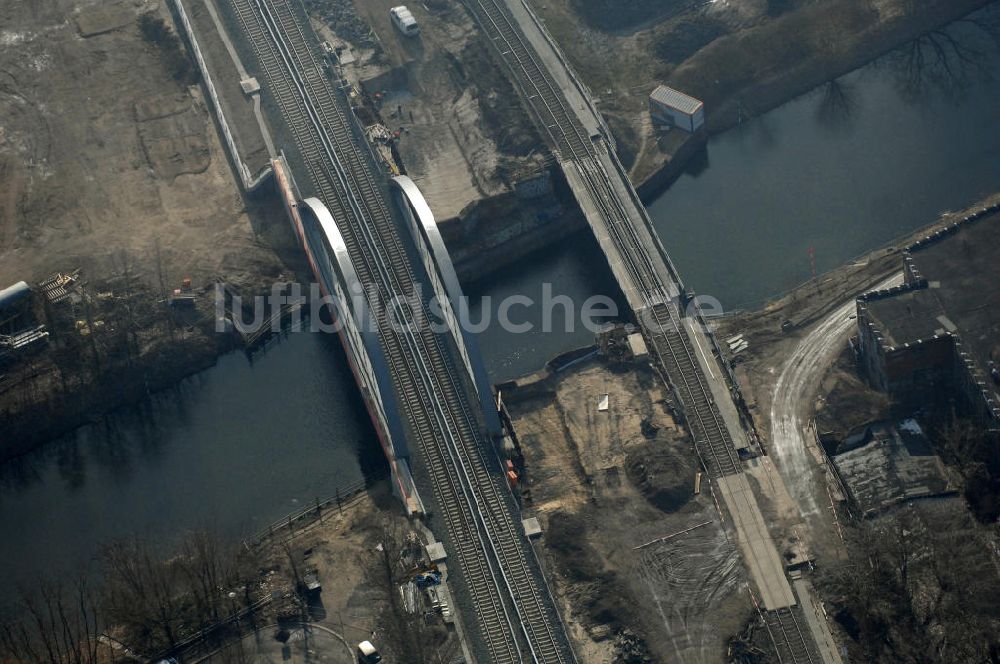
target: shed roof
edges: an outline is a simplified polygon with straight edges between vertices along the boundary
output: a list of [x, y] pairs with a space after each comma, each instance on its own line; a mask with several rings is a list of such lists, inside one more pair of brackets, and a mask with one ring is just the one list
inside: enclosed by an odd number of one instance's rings
[[867, 426], [863, 432], [844, 441], [842, 448], [847, 448], [832, 456], [832, 460], [840, 475], [858, 506], [865, 515], [877, 514], [896, 504], [917, 498], [948, 494], [954, 491], [939, 457], [935, 455], [920, 425], [913, 418], [897, 422], [880, 422]]
[[659, 85], [650, 95], [651, 100], [691, 115], [703, 106], [703, 102], [684, 93], [664, 85]]
[[628, 340], [629, 345], [634, 357], [641, 359], [644, 358], [648, 355], [648, 350], [644, 339], [641, 333], [637, 332], [629, 335]]

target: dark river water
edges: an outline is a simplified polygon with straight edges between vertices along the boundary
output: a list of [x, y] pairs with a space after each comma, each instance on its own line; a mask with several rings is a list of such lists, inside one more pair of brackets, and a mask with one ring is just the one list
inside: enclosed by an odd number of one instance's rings
[[336, 335], [292, 334], [250, 364], [241, 353], [222, 357], [217, 366], [192, 378], [140, 408], [124, 410], [99, 425], [86, 426], [67, 438], [0, 469], [0, 561], [0, 588], [29, 580], [38, 571], [70, 568], [88, 562], [103, 540], [135, 533], [167, 546], [186, 530], [208, 528], [236, 537], [258, 531], [277, 519], [362, 478], [362, 465], [382, 462], [376, 440]]
[[[959, 208], [1000, 187], [1000, 63], [995, 42], [970, 24], [951, 29], [973, 66], [950, 62], [952, 73], [933, 62], [917, 73], [904, 56], [890, 56], [710, 140], [706, 152], [650, 209], [655, 224], [689, 288], [717, 297], [727, 309], [754, 306], [810, 277], [809, 247], [814, 250], [816, 271], [822, 272], [932, 220], [941, 211]], [[136, 532], [167, 546], [185, 529], [209, 527], [235, 537], [252, 532], [343, 485], [361, 480], [364, 468], [378, 466], [377, 444], [336, 336], [294, 333], [251, 363], [237, 353], [140, 409], [120, 413], [0, 470], [0, 586], [8, 588], [39, 573], [76, 567], [89, 561], [102, 541]], [[475, 320], [509, 294], [523, 294], [540, 301], [545, 282], [577, 303], [597, 293], [621, 300], [594, 239], [579, 233], [488, 280], [468, 285]], [[537, 369], [554, 354], [592, 342], [592, 332], [577, 323], [566, 333], [563, 312], [556, 308], [551, 333], [538, 330], [539, 308], [525, 308], [514, 317], [537, 324], [532, 332], [513, 335], [492, 325], [479, 342], [495, 382]]]
[[[688, 287], [719, 299], [726, 309], [751, 308], [811, 277], [810, 249], [814, 251], [816, 272], [822, 273], [931, 221], [941, 212], [960, 209], [1000, 187], [1000, 62], [996, 42], [979, 27], [962, 23], [948, 29], [971, 62], [964, 62], [942, 38], [950, 75], [930, 42], [921, 48], [925, 63], [921, 72], [908, 49], [891, 55], [711, 140], [704, 156], [648, 208], [658, 231]], [[995, 21], [1000, 15], [1000, 5], [988, 12]]]

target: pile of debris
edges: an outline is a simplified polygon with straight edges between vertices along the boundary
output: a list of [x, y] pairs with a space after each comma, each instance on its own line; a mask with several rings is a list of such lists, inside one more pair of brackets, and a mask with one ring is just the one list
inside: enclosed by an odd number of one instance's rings
[[610, 324], [596, 336], [601, 356], [613, 363], [629, 363], [634, 362], [639, 363], [648, 361], [649, 357], [648, 350], [645, 340], [641, 333], [632, 324]]
[[377, 36], [367, 23], [360, 18], [354, 5], [351, 0], [306, 0], [306, 7], [309, 14], [320, 16], [340, 38], [354, 45], [379, 50], [381, 48]]

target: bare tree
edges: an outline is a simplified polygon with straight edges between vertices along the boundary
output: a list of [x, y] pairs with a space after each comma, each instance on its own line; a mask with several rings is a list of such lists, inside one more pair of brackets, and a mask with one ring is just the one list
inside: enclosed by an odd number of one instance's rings
[[250, 587], [257, 572], [258, 555], [252, 550], [236, 545], [225, 544], [215, 533], [201, 531], [188, 534], [182, 543], [178, 557], [174, 560], [183, 582], [183, 591], [190, 596], [195, 609], [195, 619], [203, 625], [215, 624], [228, 617], [230, 613], [251, 604]]
[[137, 277], [134, 271], [133, 260], [130, 254], [124, 249], [113, 255], [112, 261], [115, 272], [116, 282], [120, 284], [115, 301], [115, 312], [122, 335], [127, 362], [131, 363], [140, 350], [138, 335], [139, 326], [137, 322], [134, 302], [136, 295], [135, 288]]
[[12, 608], [12, 617], [0, 621], [0, 656], [14, 660], [32, 662], [49, 662], [71, 664], [95, 664], [110, 653], [108, 645], [102, 645], [100, 638], [103, 628], [101, 614], [87, 581], [81, 576], [73, 584], [49, 580], [40, 582], [36, 588], [21, 591], [18, 600]]
[[137, 651], [151, 653], [172, 650], [182, 642], [184, 637], [210, 627], [224, 625], [231, 613], [252, 603], [252, 584], [257, 571], [255, 552], [224, 543], [213, 534], [198, 532], [187, 535], [175, 557], [163, 558], [144, 541], [134, 537], [104, 546], [100, 554], [102, 584], [93, 590], [84, 575], [72, 583], [61, 580], [47, 581], [21, 592], [9, 615], [0, 617], [0, 661], [43, 662], [62, 664], [95, 664], [113, 660], [111, 640], [103, 635], [110, 626], [122, 633], [121, 640]]
[[150, 651], [174, 647], [178, 641], [178, 631], [181, 620], [181, 606], [177, 568], [176, 563], [163, 561], [153, 554], [147, 543], [136, 538], [116, 542], [104, 547], [101, 558], [104, 575], [104, 604], [109, 620], [124, 627]]
[[165, 318], [167, 325], [169, 337], [173, 340], [175, 332], [175, 326], [172, 313], [167, 305], [168, 301], [168, 291], [165, 278], [159, 238], [157, 237], [154, 244], [155, 260], [158, 281], [160, 292], [160, 298], [164, 304], [163, 311], [165, 311]]
[[193, 599], [197, 613], [202, 621], [214, 623], [220, 621], [220, 604], [224, 587], [228, 581], [225, 558], [217, 538], [207, 533], [191, 533], [184, 541], [178, 563], [178, 568]]
[[990, 661], [1000, 645], [998, 634], [1000, 610], [994, 605], [1000, 582], [987, 544], [959, 500], [922, 504], [897, 508], [893, 513], [857, 525], [847, 530], [851, 559], [832, 568], [821, 581], [833, 599], [840, 621], [859, 644], [863, 661], [922, 662], [944, 663]]
[[221, 664], [248, 664], [255, 661], [253, 656], [247, 652], [243, 639], [237, 639], [219, 650], [217, 656], [213, 657], [212, 661]]
[[997, 19], [997, 14], [993, 12], [957, 21], [948, 27], [927, 32], [896, 50], [888, 58], [888, 64], [897, 76], [897, 85], [904, 96], [915, 100], [936, 91], [951, 96], [963, 95], [975, 81], [989, 76], [988, 53], [979, 43], [985, 44], [982, 38], [996, 42], [1000, 33], [1000, 23]]
[[842, 79], [833, 79], [824, 86], [822, 98], [817, 111], [818, 120], [825, 126], [837, 129], [849, 126], [856, 106], [855, 91], [853, 85]]

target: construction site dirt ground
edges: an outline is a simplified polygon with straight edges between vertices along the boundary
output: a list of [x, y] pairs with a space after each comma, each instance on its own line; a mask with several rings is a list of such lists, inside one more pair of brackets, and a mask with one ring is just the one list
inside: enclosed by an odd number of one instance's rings
[[0, 116], [4, 120], [0, 140], [0, 279], [4, 284], [21, 279], [35, 281], [53, 272], [87, 266], [100, 271], [104, 259], [118, 252], [129, 252], [149, 279], [156, 277], [155, 252], [159, 253], [165, 280], [171, 284], [189, 276], [197, 287], [218, 277], [237, 283], [254, 283], [283, 269], [274, 252], [262, 240], [267, 225], [284, 220], [251, 216], [244, 203], [198, 85], [175, 80], [158, 46], [144, 39], [136, 22], [141, 14], [151, 11], [173, 25], [163, 2], [61, 0], [41, 3], [9, 3], [0, 20]]
[[[724, 660], [728, 637], [741, 632], [753, 614], [739, 553], [721, 521], [706, 478], [695, 496], [697, 460], [689, 437], [672, 421], [660, 381], [649, 367], [611, 367], [596, 359], [537, 382], [503, 392], [523, 451], [526, 470], [522, 490], [528, 510], [538, 516], [544, 532], [537, 547], [581, 662], [648, 661], [718, 662]], [[606, 412], [597, 408], [604, 394], [609, 402]]]
[[335, 505], [325, 509], [322, 518], [297, 528], [292, 536], [278, 531], [265, 546], [265, 566], [280, 574], [288, 574], [293, 563], [301, 575], [314, 570], [322, 586], [322, 593], [310, 602], [309, 615], [313, 622], [334, 630], [350, 644], [370, 639], [373, 631], [377, 631], [376, 612], [372, 596], [376, 589], [366, 588], [364, 562], [371, 556], [378, 541], [382, 521], [398, 513], [387, 481], [380, 481], [339, 508]]
[[[295, 525], [294, 532], [279, 528], [262, 544], [265, 569], [278, 578], [287, 579], [315, 574], [323, 589], [308, 600], [308, 625], [291, 625], [287, 644], [275, 640], [276, 626], [266, 627], [230, 646], [216, 661], [317, 661], [353, 664], [356, 660], [356, 645], [370, 639], [390, 661], [406, 661], [406, 653], [399, 650], [398, 634], [392, 631], [390, 600], [400, 592], [399, 587], [372, 572], [380, 563], [383, 549], [398, 551], [404, 540], [420, 542], [419, 535], [401, 512], [388, 480], [379, 480], [341, 505], [325, 507], [320, 518], [314, 518], [305, 525]], [[454, 633], [449, 633], [444, 644], [424, 643], [429, 652], [454, 653], [460, 650]], [[439, 634], [447, 632], [440, 619], [428, 622], [423, 615], [418, 615], [419, 623], [434, 622]]]
[[[392, 131], [400, 130], [398, 148], [408, 175], [417, 183], [439, 221], [455, 218], [472, 202], [509, 191], [516, 172], [540, 161], [539, 140], [530, 119], [507, 80], [495, 64], [487, 44], [468, 13], [457, 3], [436, 2], [409, 4], [422, 32], [416, 37], [403, 36], [391, 23], [389, 9], [400, 3], [389, 0], [312, 0], [308, 7], [320, 34], [334, 45], [349, 44], [354, 62], [344, 65], [343, 71], [350, 82], [361, 85], [370, 95], [381, 94], [381, 118]], [[370, 33], [361, 35], [359, 26], [370, 28]]]

